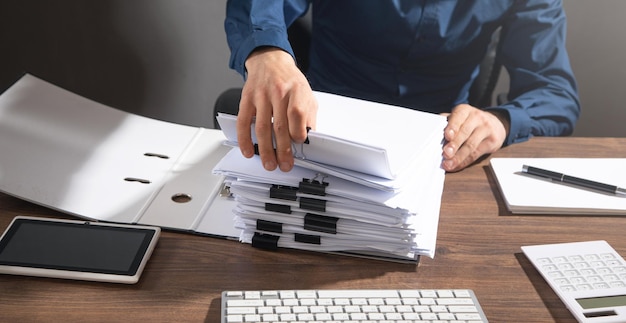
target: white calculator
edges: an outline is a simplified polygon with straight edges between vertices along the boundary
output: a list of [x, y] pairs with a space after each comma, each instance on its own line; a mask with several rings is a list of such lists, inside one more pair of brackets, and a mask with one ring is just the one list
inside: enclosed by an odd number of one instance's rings
[[605, 241], [588, 241], [568, 243], [527, 246], [520, 247], [522, 250], [579, 322], [626, 322], [626, 261]]

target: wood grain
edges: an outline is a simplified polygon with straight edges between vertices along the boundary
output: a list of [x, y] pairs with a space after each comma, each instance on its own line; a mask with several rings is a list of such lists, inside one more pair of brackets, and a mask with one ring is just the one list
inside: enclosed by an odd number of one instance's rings
[[[178, 232], [164, 232], [155, 251], [138, 285], [125, 285], [0, 275], [0, 321], [85, 321], [220, 322], [220, 293], [225, 290], [258, 289], [415, 288], [468, 288], [474, 290], [490, 322], [576, 322], [569, 312], [521, 252], [521, 245], [604, 239], [621, 254], [626, 256], [625, 221], [622, 217], [512, 215], [505, 208], [489, 166], [489, 157], [461, 172], [446, 174], [435, 259], [423, 258], [418, 266], [342, 256], [292, 250], [264, 251], [236, 242]], [[538, 138], [502, 149], [493, 157], [626, 157], [626, 138]], [[0, 193], [0, 230], [4, 230], [15, 215], [67, 217], [61, 213]]]

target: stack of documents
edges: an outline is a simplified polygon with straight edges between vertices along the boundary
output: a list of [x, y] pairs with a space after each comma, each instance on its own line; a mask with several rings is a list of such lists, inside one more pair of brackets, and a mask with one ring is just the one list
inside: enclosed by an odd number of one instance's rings
[[[443, 135], [446, 119], [439, 115], [324, 93], [315, 92], [319, 106], [316, 129], [309, 132], [307, 143], [294, 145], [295, 168], [289, 172], [264, 170], [258, 155], [246, 160], [236, 148], [232, 150], [214, 167], [214, 173], [225, 176], [225, 181], [237, 203], [234, 210], [236, 227], [242, 230], [240, 240], [258, 247], [272, 249], [280, 247], [329, 252], [336, 252], [406, 261], [417, 261], [420, 255], [434, 256], [441, 198], [445, 173], [441, 166]], [[227, 140], [226, 144], [236, 146], [236, 117], [222, 114], [217, 117]]]

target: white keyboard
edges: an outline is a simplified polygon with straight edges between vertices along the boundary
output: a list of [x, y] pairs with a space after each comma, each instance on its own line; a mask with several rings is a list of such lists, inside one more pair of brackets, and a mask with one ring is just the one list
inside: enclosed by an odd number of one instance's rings
[[295, 290], [265, 291], [223, 291], [222, 297], [221, 323], [256, 322], [415, 322], [488, 322], [472, 290], [464, 289], [429, 290], [421, 289], [417, 290]]

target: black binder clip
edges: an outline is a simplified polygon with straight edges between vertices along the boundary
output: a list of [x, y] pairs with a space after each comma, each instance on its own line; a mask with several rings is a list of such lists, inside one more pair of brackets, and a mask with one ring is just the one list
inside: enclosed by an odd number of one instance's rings
[[[256, 142], [254, 145], [253, 143], [254, 153], [256, 155], [260, 155], [259, 148], [258, 144]], [[274, 151], [276, 150], [275, 148]]]
[[252, 238], [252, 246], [257, 248], [271, 250], [277, 250], [278, 248], [278, 241], [280, 237], [275, 235], [256, 233], [256, 231]]
[[305, 139], [304, 144], [309, 144], [309, 141], [308, 134], [311, 129], [311, 127], [306, 127], [307, 134], [307, 138]]
[[316, 235], [309, 235], [297, 233], [295, 233], [294, 236], [294, 240], [297, 242], [303, 243], [320, 245], [321, 243], [321, 237]]
[[267, 221], [268, 220], [257, 219], [256, 224], [256, 229], [262, 231], [277, 233], [282, 233], [282, 224], [277, 222]]
[[338, 217], [333, 217], [320, 215], [307, 213], [304, 218], [304, 228], [305, 230], [321, 232], [333, 234], [337, 234], [337, 227]]
[[291, 208], [289, 205], [285, 205], [270, 203], [265, 203], [265, 210], [268, 211], [281, 213], [286, 214], [291, 214]]
[[279, 199], [295, 201], [297, 198], [296, 194], [299, 188], [295, 187], [288, 186], [278, 185], [275, 184], [270, 187], [270, 198], [274, 198]]
[[323, 200], [305, 197], [300, 197], [299, 203], [299, 207], [304, 210], [308, 210], [322, 212], [326, 212], [326, 200]]
[[303, 178], [299, 185], [299, 189], [301, 193], [309, 194], [313, 195], [322, 196], [326, 196], [325, 189], [329, 184], [323, 181], [323, 177], [321, 181], [315, 179], [319, 176], [314, 177], [316, 178], [311, 179]]

